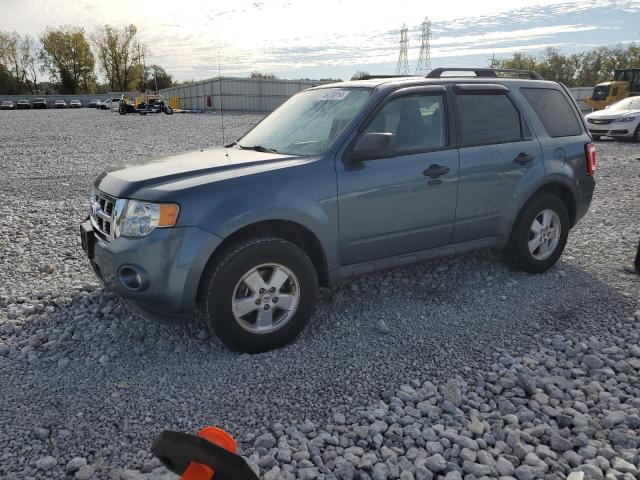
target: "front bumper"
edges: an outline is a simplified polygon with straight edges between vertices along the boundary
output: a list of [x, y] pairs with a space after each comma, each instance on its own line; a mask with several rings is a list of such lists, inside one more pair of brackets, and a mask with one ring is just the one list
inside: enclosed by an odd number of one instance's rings
[[[151, 312], [174, 315], [188, 314], [194, 310], [199, 282], [205, 267], [214, 250], [220, 245], [223, 239], [198, 227], [158, 228], [146, 237], [133, 239], [121, 237], [108, 242], [94, 232], [88, 219], [81, 227], [91, 232], [86, 234], [90, 243], [85, 250], [92, 268], [96, 274], [108, 288], [124, 297], [134, 300], [140, 307]], [[140, 274], [141, 279], [140, 288], [131, 288], [127, 281], [127, 273], [132, 270]]]
[[621, 138], [633, 136], [634, 130], [630, 128], [622, 126], [624, 124], [614, 125], [598, 125], [588, 124], [589, 133], [593, 136], [598, 136], [619, 137]]

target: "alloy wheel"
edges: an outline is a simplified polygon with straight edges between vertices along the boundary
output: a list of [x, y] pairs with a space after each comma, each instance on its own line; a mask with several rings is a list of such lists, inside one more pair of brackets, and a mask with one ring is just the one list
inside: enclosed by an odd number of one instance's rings
[[294, 273], [285, 266], [275, 263], [258, 265], [245, 273], [234, 289], [232, 300], [232, 309], [235, 319], [242, 328], [253, 333], [262, 334], [270, 333], [284, 326], [294, 314], [300, 301], [300, 288], [298, 280]]

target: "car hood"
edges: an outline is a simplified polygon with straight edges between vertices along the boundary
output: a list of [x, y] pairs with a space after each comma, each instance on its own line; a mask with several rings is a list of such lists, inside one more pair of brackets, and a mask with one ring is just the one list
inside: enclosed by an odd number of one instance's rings
[[275, 169], [286, 168], [310, 161], [310, 157], [302, 157], [245, 150], [234, 148], [218, 148], [183, 153], [176, 155], [158, 157], [106, 170], [94, 182], [95, 187], [104, 192], [118, 198], [144, 198], [138, 194], [145, 189], [177, 190], [207, 182], [218, 181]]
[[603, 109], [587, 114], [585, 118], [600, 119], [613, 119], [627, 117], [631, 117], [640, 115], [640, 109], [626, 110], [619, 110]]

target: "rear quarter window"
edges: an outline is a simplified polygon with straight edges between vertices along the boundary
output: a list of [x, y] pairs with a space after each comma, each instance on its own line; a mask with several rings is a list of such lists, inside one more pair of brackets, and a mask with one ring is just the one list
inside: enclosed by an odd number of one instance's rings
[[540, 119], [547, 133], [551, 137], [563, 137], [580, 135], [583, 133], [578, 119], [572, 106], [563, 93], [555, 89], [541, 88], [521, 88], [520, 91]]

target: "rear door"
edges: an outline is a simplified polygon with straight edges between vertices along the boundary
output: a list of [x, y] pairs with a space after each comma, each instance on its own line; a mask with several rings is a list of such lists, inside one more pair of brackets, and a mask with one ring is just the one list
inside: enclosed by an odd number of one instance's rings
[[451, 242], [455, 212], [458, 178], [458, 151], [450, 138], [449, 106], [444, 86], [404, 88], [389, 95], [364, 123], [352, 145], [364, 133], [390, 133], [393, 137], [391, 152], [384, 158], [366, 159], [353, 163], [336, 162], [338, 185], [340, 248], [342, 264], [348, 265], [446, 245]]
[[538, 141], [533, 136], [528, 123], [505, 86], [496, 84], [458, 84], [454, 89], [457, 104], [460, 160], [460, 176], [457, 211], [453, 239], [454, 243], [474, 240], [507, 234], [510, 226], [512, 206], [524, 192], [521, 186], [545, 175], [541, 149]]

